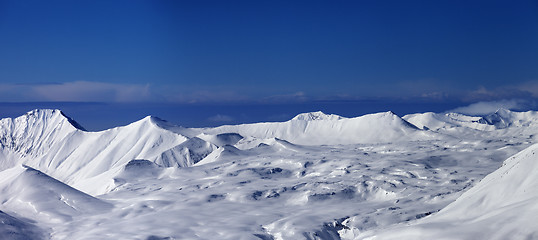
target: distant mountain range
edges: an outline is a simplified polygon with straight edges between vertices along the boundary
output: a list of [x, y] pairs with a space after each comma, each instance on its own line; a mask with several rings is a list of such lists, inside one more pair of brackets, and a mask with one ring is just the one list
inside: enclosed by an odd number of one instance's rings
[[455, 128], [467, 128], [486, 131], [516, 127], [523, 127], [538, 124], [538, 113], [533, 111], [525, 112], [513, 112], [503, 109], [485, 117], [475, 117], [454, 113], [439, 114], [435, 113], [426, 113], [407, 115], [402, 118], [391, 112], [372, 114], [354, 118], [348, 118], [316, 112], [300, 114], [286, 122], [273, 122], [224, 126], [213, 128], [185, 128], [174, 125], [158, 118], [150, 116], [128, 125], [98, 132], [88, 132], [79, 124], [59, 110], [44, 109], [31, 111], [24, 115], [13, 119], [7, 118], [0, 120], [0, 170], [8, 169], [18, 164], [24, 164], [40, 170], [66, 183], [93, 193], [110, 190], [111, 185], [98, 190], [88, 186], [87, 182], [92, 182], [102, 174], [120, 171], [130, 160], [145, 159], [163, 167], [189, 167], [201, 161], [212, 152], [225, 145], [232, 145], [244, 137], [259, 139], [281, 139], [293, 144], [308, 145], [325, 145], [429, 140], [445, 137], [437, 133]]

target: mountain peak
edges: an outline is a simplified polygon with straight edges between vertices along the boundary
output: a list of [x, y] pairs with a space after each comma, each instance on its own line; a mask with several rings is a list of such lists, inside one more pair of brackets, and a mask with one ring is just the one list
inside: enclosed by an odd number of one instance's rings
[[149, 115], [139, 120], [129, 124], [123, 127], [135, 127], [146, 126], [159, 127], [157, 118], [153, 116]]
[[191, 129], [187, 128], [174, 124], [155, 116], [149, 115], [141, 119], [126, 126], [125, 127], [137, 128], [142, 126], [145, 127], [150, 127], [147, 129], [155, 129], [167, 131], [180, 135], [184, 137], [190, 138], [194, 137], [199, 134], [199, 132]]
[[84, 127], [83, 127], [77, 122], [62, 112], [61, 110], [57, 109], [35, 109], [30, 111], [29, 111], [24, 115], [22, 117], [37, 119], [45, 120], [58, 119], [64, 119], [68, 121], [71, 125], [77, 129], [84, 131], [86, 131]]
[[311, 121], [326, 120], [338, 120], [343, 119], [343, 117], [333, 114], [326, 114], [320, 111], [316, 111], [318, 112], [313, 112], [303, 113], [299, 114], [292, 119], [293, 120]]
[[34, 109], [30, 111], [28, 111], [25, 115], [25, 116], [30, 117], [35, 117], [46, 116], [50, 117], [55, 116], [60, 114], [64, 115], [63, 114], [60, 109]]
[[169, 122], [158, 117], [152, 116], [153, 115], [149, 115], [134, 123], [147, 123], [153, 126], [160, 127], [158, 128], [168, 129], [172, 127], [177, 127], [177, 126]]
[[381, 113], [384, 114], [386, 116], [395, 116], [400, 117], [392, 111], [388, 111], [386, 112]]

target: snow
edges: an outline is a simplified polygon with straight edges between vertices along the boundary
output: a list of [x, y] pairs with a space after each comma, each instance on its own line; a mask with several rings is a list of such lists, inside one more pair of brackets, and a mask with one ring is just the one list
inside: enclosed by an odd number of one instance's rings
[[58, 110], [35, 110], [16, 119], [0, 119], [0, 239], [395, 239], [532, 239], [537, 237], [538, 228], [534, 223], [538, 208], [538, 192], [533, 188], [538, 182], [535, 137], [538, 132], [538, 114], [532, 111], [523, 113], [500, 110], [493, 114], [479, 117], [450, 113], [423, 113], [400, 117], [391, 112], [380, 113], [351, 118], [317, 112], [300, 114], [287, 122], [249, 124], [197, 129], [184, 128], [150, 116], [128, 125], [98, 132], [89, 132]]
[[416, 114], [412, 114], [404, 116], [403, 119], [404, 119], [421, 129], [442, 130], [440, 129], [446, 130], [461, 127], [485, 131], [490, 131], [495, 129], [495, 126], [489, 124], [483, 117], [479, 117], [467, 116], [462, 114], [456, 113], [449, 113], [441, 114], [429, 112], [428, 113]]
[[37, 239], [42, 239], [46, 237], [43, 233], [43, 230], [34, 225], [31, 221], [27, 221], [23, 220], [17, 218], [0, 211], [0, 239], [20, 240]]
[[538, 228], [536, 224], [538, 213], [538, 192], [535, 188], [538, 184], [538, 145], [534, 145], [508, 159], [507, 159], [499, 169], [488, 175], [475, 186], [467, 191], [457, 199], [439, 212], [410, 226], [399, 226], [372, 234], [373, 236], [364, 239], [494, 239], [534, 239], [538, 237]]
[[130, 161], [134, 159], [147, 159], [167, 167], [173, 166], [178, 167], [189, 166], [199, 161], [217, 147], [199, 138], [190, 138], [179, 133], [182, 130], [178, 128], [173, 131], [162, 128], [165, 124], [160, 120], [150, 116], [126, 126], [98, 132], [86, 132], [72, 125], [73, 121], [66, 117], [58, 110], [35, 110], [23, 116], [13, 119], [3, 119], [0, 125], [2, 152], [8, 158], [2, 163], [3, 169], [15, 166], [15, 162], [27, 165], [44, 172], [68, 184], [79, 187], [82, 191], [94, 194], [103, 193], [101, 188], [95, 188], [86, 184], [82, 186], [77, 184], [96, 177], [108, 171], [121, 168]]
[[312, 112], [299, 114], [292, 119], [292, 120], [301, 121], [331, 121], [344, 119], [343, 117], [333, 114], [326, 114], [320, 111], [316, 112]]
[[498, 128], [507, 128], [512, 126], [517, 127], [527, 127], [531, 126], [536, 125], [538, 118], [538, 113], [534, 111], [522, 112], [515, 112], [504, 109], [500, 109], [496, 111], [496, 112], [485, 117], [485, 119], [488, 123], [493, 125]]
[[431, 139], [436, 137], [427, 132], [423, 131], [391, 112], [372, 114], [354, 118], [344, 118], [334, 115], [327, 115], [320, 112], [301, 114], [286, 122], [245, 124], [232, 126], [223, 126], [215, 128], [202, 129], [201, 131], [208, 134], [237, 133], [243, 136], [249, 136], [262, 139], [275, 138], [283, 139], [292, 143], [304, 145], [333, 145], [342, 144], [373, 143], [427, 139]]
[[[16, 168], [18, 172], [17, 176], [11, 178], [12, 180], [7, 185], [5, 181], [0, 188], [4, 198], [1, 201], [5, 207], [20, 214], [26, 211], [30, 210], [37, 215], [36, 218], [44, 218], [51, 221], [57, 221], [61, 222], [71, 220], [73, 216], [86, 213], [94, 213], [109, 210], [113, 206], [108, 203], [81, 192], [39, 171], [27, 166], [21, 166]], [[34, 200], [39, 199], [39, 201]]]
[[406, 115], [402, 118], [422, 129], [426, 128], [434, 130], [446, 129], [460, 127], [465, 127], [478, 130], [487, 131], [491, 131], [497, 129], [505, 129], [511, 127], [527, 127], [535, 125], [538, 123], [538, 113], [534, 111], [522, 112], [515, 112], [504, 109], [498, 109], [495, 113], [484, 116], [468, 116], [457, 113], [448, 113], [440, 114], [431, 112]]

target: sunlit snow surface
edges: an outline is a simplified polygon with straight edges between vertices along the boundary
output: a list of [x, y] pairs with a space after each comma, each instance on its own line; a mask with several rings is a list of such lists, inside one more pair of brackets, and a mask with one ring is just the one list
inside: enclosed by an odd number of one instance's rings
[[[176, 127], [156, 119], [146, 119], [125, 127], [97, 133], [87, 133], [75, 128], [51, 131], [65, 139], [76, 139], [81, 144], [89, 141], [99, 147], [99, 138], [118, 145], [112, 149], [106, 144], [99, 148], [107, 155], [91, 153], [91, 147], [65, 143], [55, 143], [51, 137], [45, 137], [57, 152], [49, 154], [42, 146], [40, 154], [33, 154], [31, 146], [22, 149], [24, 154], [3, 142], [0, 161], [8, 161], [0, 174], [0, 239], [300, 239], [351, 239], [376, 236], [390, 238], [384, 230], [405, 232], [405, 226], [435, 217], [436, 213], [449, 216], [446, 224], [457, 222], [450, 213], [438, 212], [477, 184], [485, 176], [499, 168], [506, 159], [534, 143], [538, 120], [533, 112], [521, 114], [503, 111], [502, 116], [485, 118], [427, 113], [400, 118], [389, 112], [350, 119], [319, 113], [306, 114], [284, 123], [253, 124], [206, 129], [187, 129]], [[41, 110], [47, 120], [54, 119], [52, 128], [60, 126], [64, 121], [57, 111]], [[444, 232], [431, 227], [430, 235], [398, 235], [415, 239], [424, 236], [437, 238]], [[48, 161], [53, 160], [62, 155], [61, 172], [46, 166]], [[2, 137], [6, 138], [14, 130], [4, 126]], [[477, 239], [471, 233], [457, 238]], [[87, 167], [97, 161], [98, 170]], [[341, 139], [346, 139], [352, 144], [342, 144]], [[78, 154], [76, 159], [71, 159], [72, 154]], [[71, 187], [86, 191], [91, 196]]]

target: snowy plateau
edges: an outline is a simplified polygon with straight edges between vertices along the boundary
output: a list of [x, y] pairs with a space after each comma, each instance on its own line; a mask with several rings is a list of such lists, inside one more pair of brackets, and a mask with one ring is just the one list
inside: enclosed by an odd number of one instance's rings
[[151, 116], [128, 125], [97, 132], [89, 132], [59, 110], [33, 110], [21, 117], [0, 119], [0, 239], [263, 239], [538, 239], [538, 144], [538, 112], [517, 112], [501, 109], [490, 115], [477, 117], [453, 113], [420, 113], [400, 117], [391, 112], [372, 114], [350, 118], [316, 112], [300, 114], [290, 121], [223, 126], [212, 128], [184, 128]]

